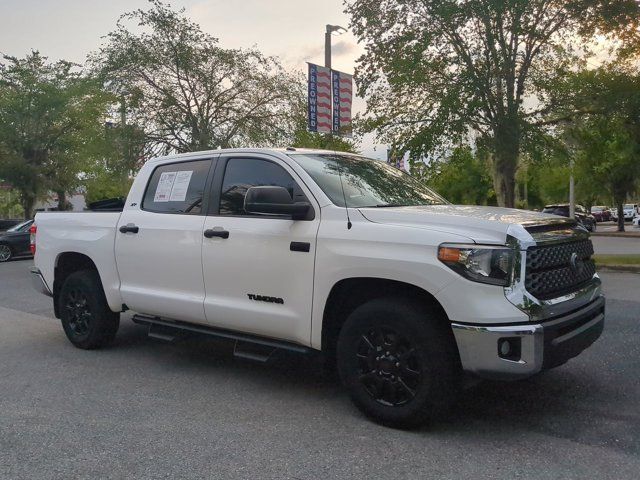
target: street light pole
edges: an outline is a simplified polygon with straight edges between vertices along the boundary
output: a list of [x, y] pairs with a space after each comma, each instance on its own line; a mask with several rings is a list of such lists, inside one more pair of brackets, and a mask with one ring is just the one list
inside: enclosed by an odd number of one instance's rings
[[343, 34], [347, 31], [345, 28], [338, 25], [333, 25], [327, 24], [325, 34], [325, 67], [331, 69], [331, 38], [332, 34], [339, 35]]
[[331, 36], [330, 25], [326, 25], [325, 40], [325, 67], [329, 68], [330, 70], [331, 66]]
[[573, 157], [570, 160], [570, 168], [569, 191], [569, 217], [575, 220], [575, 189], [574, 184], [573, 163]]

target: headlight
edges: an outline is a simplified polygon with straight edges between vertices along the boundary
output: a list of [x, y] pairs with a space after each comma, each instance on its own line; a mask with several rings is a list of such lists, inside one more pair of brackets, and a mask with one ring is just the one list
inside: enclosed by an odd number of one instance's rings
[[452, 269], [469, 280], [484, 283], [505, 286], [510, 284], [514, 260], [514, 250], [506, 247], [494, 246], [444, 244], [439, 247], [438, 254], [439, 260]]

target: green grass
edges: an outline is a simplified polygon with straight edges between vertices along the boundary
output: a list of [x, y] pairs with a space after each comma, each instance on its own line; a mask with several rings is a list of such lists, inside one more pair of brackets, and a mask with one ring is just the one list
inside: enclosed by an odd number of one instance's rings
[[636, 254], [623, 254], [619, 255], [611, 254], [609, 255], [594, 255], [594, 259], [597, 265], [640, 265], [640, 255]]

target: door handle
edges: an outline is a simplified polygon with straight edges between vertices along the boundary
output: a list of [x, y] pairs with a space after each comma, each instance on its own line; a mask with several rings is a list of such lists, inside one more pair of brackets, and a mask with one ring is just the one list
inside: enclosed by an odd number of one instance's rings
[[229, 238], [229, 232], [225, 230], [217, 229], [208, 229], [204, 231], [204, 235], [206, 238], [210, 238], [217, 237], [225, 239]]
[[122, 233], [132, 233], [137, 234], [139, 231], [139, 227], [133, 224], [128, 224], [120, 227], [119, 230]]
[[300, 252], [309, 252], [310, 250], [310, 243], [308, 242], [291, 242], [290, 245], [290, 249], [291, 251]]

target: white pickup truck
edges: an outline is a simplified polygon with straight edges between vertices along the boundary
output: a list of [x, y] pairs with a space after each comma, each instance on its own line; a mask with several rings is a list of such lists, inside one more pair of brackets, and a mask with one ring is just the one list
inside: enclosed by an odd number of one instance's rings
[[404, 172], [354, 154], [290, 149], [221, 150], [171, 156], [148, 161], [137, 175], [122, 212], [38, 213], [31, 237], [36, 261], [31, 275], [38, 289], [53, 297], [54, 308], [71, 343], [83, 349], [102, 347], [114, 339], [121, 312], [132, 310], [134, 321], [148, 326], [150, 335], [170, 338], [180, 332], [196, 332], [234, 339], [238, 355], [265, 359], [272, 348], [306, 353], [320, 351], [334, 363], [355, 404], [369, 416], [387, 425], [418, 425], [455, 400], [464, 372], [490, 379], [521, 379], [564, 363], [594, 342], [603, 330], [605, 304], [588, 234], [571, 219], [512, 209], [452, 205]]

